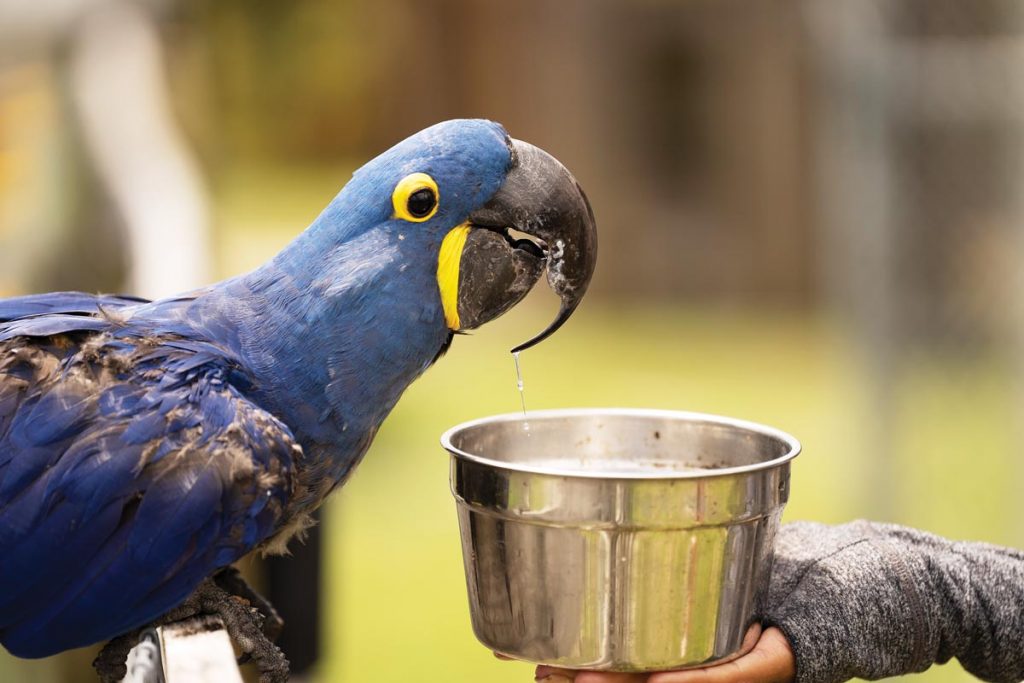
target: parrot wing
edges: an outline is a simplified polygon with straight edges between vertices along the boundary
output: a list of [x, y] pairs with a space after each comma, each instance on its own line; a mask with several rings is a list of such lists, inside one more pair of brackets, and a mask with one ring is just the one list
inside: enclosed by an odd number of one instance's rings
[[[184, 600], [204, 578], [249, 552], [279, 530], [292, 489], [292, 471], [302, 452], [289, 428], [246, 397], [248, 377], [240, 365], [215, 344], [186, 338], [150, 335], [98, 318], [69, 314], [66, 307], [56, 315], [43, 315], [0, 324], [0, 333], [35, 320], [38, 336], [14, 336], [0, 342], [0, 641], [16, 656], [39, 657], [104, 640], [148, 623]], [[74, 316], [83, 324], [75, 329], [68, 319]], [[63, 323], [46, 325], [47, 318]], [[45, 328], [64, 328], [59, 334]]]
[[52, 292], [4, 299], [0, 299], [0, 322], [5, 322], [21, 318], [46, 314], [89, 315], [97, 315], [104, 309], [116, 309], [148, 303], [147, 299], [123, 295], [97, 295], [78, 292]]
[[111, 315], [116, 315], [124, 309], [148, 303], [146, 299], [117, 295], [96, 295], [78, 292], [55, 292], [0, 299], [0, 343], [22, 335], [36, 337], [76, 331], [99, 331], [109, 327]]

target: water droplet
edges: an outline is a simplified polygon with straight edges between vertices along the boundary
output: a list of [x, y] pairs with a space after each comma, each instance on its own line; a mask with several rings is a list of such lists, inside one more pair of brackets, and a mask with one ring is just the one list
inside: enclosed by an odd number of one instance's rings
[[[521, 352], [512, 352], [515, 367], [517, 382], [517, 388], [520, 395], [522, 411], [525, 419], [526, 413], [524, 386], [519, 356]], [[523, 430], [527, 432], [529, 431], [529, 424], [524, 418], [523, 426]]]
[[520, 362], [520, 352], [512, 352], [515, 367], [517, 382], [517, 387], [520, 394], [522, 409], [525, 417], [526, 411], [525, 404], [524, 385]]

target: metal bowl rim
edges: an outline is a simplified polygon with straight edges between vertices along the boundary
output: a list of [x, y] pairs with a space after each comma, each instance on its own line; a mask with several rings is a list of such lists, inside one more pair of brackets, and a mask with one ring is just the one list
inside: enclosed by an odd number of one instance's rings
[[[793, 436], [781, 430], [758, 423], [725, 416], [688, 411], [628, 408], [569, 408], [498, 414], [459, 423], [445, 431], [440, 438], [441, 446], [454, 457], [494, 468], [543, 475], [584, 479], [666, 480], [715, 478], [768, 470], [786, 464], [802, 451], [801, 443]], [[749, 465], [693, 471], [651, 471], [631, 473], [602, 471], [586, 472], [576, 469], [566, 469], [532, 466], [527, 464], [503, 462], [466, 452], [454, 446], [451, 441], [455, 433], [484, 424], [550, 418], [598, 415], [617, 417], [642, 417], [665, 418], [714, 424], [737, 428], [777, 439], [790, 447], [786, 453], [774, 459]]]

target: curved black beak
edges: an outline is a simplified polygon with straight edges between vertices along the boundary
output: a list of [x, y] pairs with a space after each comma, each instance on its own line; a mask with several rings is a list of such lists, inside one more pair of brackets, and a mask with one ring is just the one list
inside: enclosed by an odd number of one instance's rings
[[[554, 321], [542, 332], [514, 348], [512, 352], [519, 352], [544, 340], [564, 324], [579, 305], [594, 272], [597, 252], [597, 238], [594, 216], [586, 196], [574, 177], [560, 162], [546, 152], [526, 142], [510, 139], [512, 165], [502, 186], [483, 207], [469, 216], [472, 226], [506, 232], [511, 228], [539, 241], [539, 245], [524, 245], [516, 251], [529, 251], [541, 256], [546, 265], [548, 283], [561, 300], [560, 310]], [[522, 298], [539, 275], [539, 268], [525, 267], [520, 263], [518, 280], [524, 281], [532, 274], [529, 286], [517, 288], [515, 300], [502, 308], [502, 312]]]

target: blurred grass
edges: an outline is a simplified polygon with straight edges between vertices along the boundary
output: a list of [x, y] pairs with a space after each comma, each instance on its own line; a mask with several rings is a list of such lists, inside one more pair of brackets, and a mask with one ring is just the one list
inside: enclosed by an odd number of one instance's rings
[[[454, 504], [448, 489], [448, 460], [438, 444], [439, 433], [459, 421], [520, 409], [510, 348], [544, 326], [556, 310], [553, 297], [537, 293], [514, 311], [471, 336], [457, 338], [449, 354], [406, 392], [350, 483], [328, 503], [325, 525], [328, 536], [324, 653], [318, 681], [455, 681], [524, 682], [532, 680], [532, 666], [498, 661], [475, 641], [470, 628]], [[592, 297], [562, 331], [522, 357], [528, 409], [580, 406], [635, 406], [720, 413], [770, 424], [795, 434], [805, 446], [793, 469], [792, 497], [785, 517], [837, 523], [857, 517], [877, 518], [866, 470], [872, 430], [879, 418], [861, 353], [846, 330], [827, 317], [795, 312], [613, 302]], [[890, 404], [897, 498], [890, 507], [892, 520], [951, 536], [1020, 546], [1016, 418], [1011, 372], [997, 357], [972, 358], [917, 355], [891, 381], [895, 392]], [[216, 251], [223, 277], [254, 267], [274, 253], [312, 219], [348, 178], [347, 166], [323, 168], [243, 168], [222, 178], [216, 188]], [[52, 681], [63, 668], [51, 662], [15, 662], [5, 655], [0, 656], [0, 681]], [[936, 683], [971, 679], [955, 664], [930, 669], [920, 680]]]

